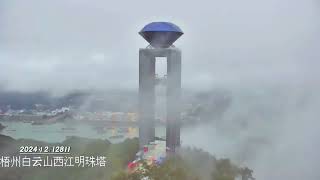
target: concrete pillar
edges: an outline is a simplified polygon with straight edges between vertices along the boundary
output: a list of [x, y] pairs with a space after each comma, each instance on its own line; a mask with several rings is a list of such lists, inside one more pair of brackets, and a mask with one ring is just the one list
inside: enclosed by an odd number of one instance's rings
[[167, 116], [166, 139], [166, 146], [171, 150], [169, 151], [175, 152], [175, 149], [180, 146], [180, 134], [181, 112], [181, 58], [181, 52], [178, 48], [173, 48], [170, 52], [167, 57]]
[[176, 148], [180, 146], [180, 136], [181, 106], [180, 108], [181, 100], [181, 51], [176, 48], [161, 48], [149, 49], [140, 49], [139, 54], [139, 140], [140, 148], [154, 140], [155, 136], [154, 120], [155, 118], [155, 57], [167, 57], [167, 114], [166, 137], [166, 145], [170, 150], [174, 152]]
[[154, 141], [155, 135], [154, 118], [155, 120], [155, 57], [147, 51], [148, 49], [140, 49], [139, 54], [139, 144], [140, 148], [149, 143], [150, 142]]

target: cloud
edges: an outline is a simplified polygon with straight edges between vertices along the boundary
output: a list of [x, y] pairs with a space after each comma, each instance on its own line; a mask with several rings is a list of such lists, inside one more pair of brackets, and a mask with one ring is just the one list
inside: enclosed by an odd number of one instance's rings
[[[222, 87], [236, 91], [243, 91], [251, 94], [263, 92], [253, 98], [256, 102], [249, 106], [246, 99], [241, 99], [229, 115], [229, 119], [236, 119], [240, 116], [248, 117], [261, 115], [244, 113], [254, 111], [256, 107], [264, 106], [269, 107], [277, 106], [281, 115], [270, 122], [266, 119], [260, 123], [252, 121], [247, 134], [233, 145], [230, 137], [225, 138], [213, 133], [212, 136], [217, 137], [217, 146], [207, 147], [212, 153], [216, 153], [215, 148], [226, 148], [232, 157], [233, 148], [247, 143], [260, 136], [272, 142], [272, 146], [261, 146], [265, 150], [258, 151], [255, 159], [250, 162], [257, 173], [257, 179], [319, 179], [318, 173], [313, 171], [319, 158], [314, 147], [320, 147], [313, 138], [318, 136], [316, 128], [318, 124], [315, 115], [319, 95], [313, 92], [319, 88], [320, 40], [319, 2], [315, 0], [281, 0], [256, 1], [250, 0], [238, 1], [234, 0], [220, 1], [205, 0], [195, 1], [177, 1], [165, 0], [154, 3], [146, 0], [138, 1], [67, 0], [30, 0], [26, 1], [2, 0], [0, 4], [0, 87], [10, 90], [29, 91], [47, 90], [53, 93], [62, 94], [78, 89], [123, 89], [138, 90], [138, 49], [148, 45], [137, 33], [144, 25], [152, 21], [170, 21], [179, 25], [185, 33], [175, 44], [183, 52], [182, 76], [183, 88], [197, 90], [202, 90]], [[303, 111], [293, 106], [289, 100], [296, 100], [302, 96], [308, 96], [312, 93]], [[226, 120], [226, 128], [237, 128], [232, 121]], [[281, 99], [273, 93], [273, 89], [282, 90]], [[203, 141], [192, 141], [192, 143], [208, 143], [210, 139]], [[273, 136], [274, 131], [281, 132], [278, 136]], [[271, 111], [268, 117], [277, 112]]]
[[[97, 0], [93, 1], [84, 0], [80, 1], [45, 1], [31, 0], [27, 2], [13, 1], [1, 1], [1, 6], [4, 10], [1, 14], [0, 19], [2, 27], [0, 32], [1, 62], [2, 68], [11, 71], [1, 73], [1, 82], [11, 88], [34, 90], [43, 88], [43, 82], [55, 77], [61, 80], [67, 73], [75, 83], [74, 88], [85, 88], [82, 82], [92, 82], [94, 88], [122, 87], [136, 89], [137, 76], [138, 48], [146, 46], [146, 43], [137, 33], [146, 23], [159, 20], [176, 22], [185, 31], [185, 35], [175, 44], [183, 50], [183, 85], [187, 88], [198, 87], [203, 89], [216, 84], [227, 85], [233, 85], [239, 82], [252, 84], [262, 80], [266, 83], [300, 81], [319, 75], [314, 67], [320, 63], [312, 59], [320, 56], [316, 48], [319, 44], [319, 23], [317, 19], [319, 12], [319, 5], [312, 1], [265, 1], [259, 2], [248, 0], [239, 2], [235, 1], [207, 1], [195, 2], [163, 1], [157, 5], [152, 5], [146, 1], [132, 2], [115, 2], [111, 3]], [[96, 53], [110, 57], [100, 61], [101, 68], [82, 70], [82, 76], [77, 68], [83, 64], [96, 62]], [[63, 91], [69, 81], [61, 81], [46, 84], [48, 90], [57, 91]], [[46, 66], [45, 70], [38, 66], [25, 66], [26, 59], [31, 59], [35, 63]], [[69, 71], [60, 74], [57, 67], [57, 63]], [[122, 82], [108, 85], [107, 81], [113, 81], [114, 77]], [[25, 71], [30, 72], [27, 77], [23, 72], [19, 77], [19, 71]], [[42, 78], [37, 77], [38, 72], [45, 74]], [[32, 80], [40, 83], [29, 86]]]

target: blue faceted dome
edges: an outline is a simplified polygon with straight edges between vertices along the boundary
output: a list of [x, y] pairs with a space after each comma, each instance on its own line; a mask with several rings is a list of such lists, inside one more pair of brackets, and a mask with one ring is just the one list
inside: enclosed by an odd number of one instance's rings
[[172, 23], [168, 22], [153, 22], [151, 23], [146, 25], [139, 33], [144, 39], [150, 43], [152, 47], [159, 48], [166, 48], [171, 46], [183, 33], [181, 29], [176, 25]]

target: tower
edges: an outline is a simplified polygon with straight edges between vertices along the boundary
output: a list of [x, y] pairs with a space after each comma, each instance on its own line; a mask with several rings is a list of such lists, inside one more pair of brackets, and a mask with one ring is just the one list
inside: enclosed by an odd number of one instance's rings
[[167, 57], [167, 110], [166, 133], [166, 145], [169, 149], [169, 150], [174, 152], [176, 148], [180, 146], [180, 118], [181, 78], [181, 51], [172, 45], [183, 33], [179, 27], [172, 23], [166, 22], [152, 22], [154, 23], [147, 24], [139, 33], [144, 39], [151, 44], [146, 48], [140, 48], [139, 53], [139, 143], [140, 148], [155, 140], [155, 129], [154, 125], [155, 115], [155, 66], [156, 57]]

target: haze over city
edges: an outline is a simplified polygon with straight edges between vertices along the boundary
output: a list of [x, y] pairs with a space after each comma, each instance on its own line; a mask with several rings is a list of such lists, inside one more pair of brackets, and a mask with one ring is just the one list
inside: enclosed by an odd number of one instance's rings
[[318, 69], [320, 56], [320, 6], [319, 1], [278, 0], [261, 1], [245, 0], [211, 1], [207, 0], [193, 1], [173, 1], [165, 0], [157, 2], [137, 1], [69, 0], [44, 1], [38, 0], [19, 1], [14, 0], [1, 0], [0, 5], [0, 91], [15, 91], [26, 93], [44, 91], [56, 96], [63, 96], [76, 90], [105, 92], [118, 90], [132, 92], [138, 92], [138, 48], [144, 48], [149, 44], [137, 34], [146, 23], [156, 21], [167, 21], [174, 22], [182, 28], [185, 34], [174, 44], [182, 50], [182, 87], [184, 91], [195, 93], [211, 91], [215, 89], [222, 89], [232, 93], [232, 103], [219, 121], [209, 121], [190, 130], [184, 130], [182, 137], [182, 145], [199, 147], [218, 157], [225, 156], [241, 164], [248, 164], [254, 171], [255, 177], [262, 180], [275, 179], [286, 179], [290, 180], [301, 179], [316, 180], [320, 178], [320, 173], [316, 170], [320, 157], [318, 152], [319, 144], [318, 118], [320, 73]]

